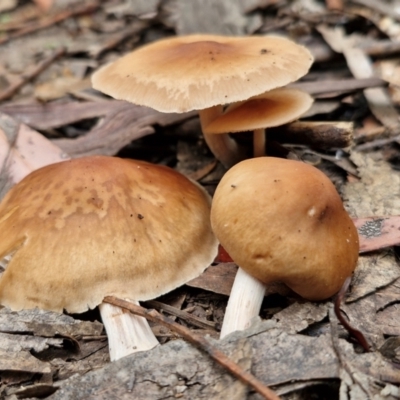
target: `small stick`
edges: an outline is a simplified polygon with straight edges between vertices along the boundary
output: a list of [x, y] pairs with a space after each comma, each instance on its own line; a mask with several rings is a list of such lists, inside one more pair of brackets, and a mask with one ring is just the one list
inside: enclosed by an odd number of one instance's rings
[[221, 351], [216, 348], [204, 338], [191, 332], [188, 328], [171, 321], [154, 310], [148, 310], [142, 307], [133, 304], [113, 296], [108, 296], [103, 299], [103, 303], [108, 303], [126, 309], [135, 314], [143, 317], [149, 320], [163, 325], [179, 334], [186, 340], [207, 353], [212, 359], [225, 368], [234, 376], [244, 383], [250, 386], [265, 399], [270, 400], [279, 400], [280, 398], [270, 389], [255, 377], [251, 374], [245, 371], [230, 359]]
[[46, 59], [39, 64], [30, 72], [22, 75], [22, 79], [17, 82], [9, 87], [7, 89], [0, 93], [0, 102], [5, 100], [11, 97], [23, 86], [28, 82], [33, 79], [51, 65], [54, 61], [65, 53], [65, 48], [60, 48], [51, 55]]
[[204, 329], [209, 329], [216, 330], [217, 323], [199, 318], [189, 313], [158, 301], [153, 300], [151, 301], [145, 301], [145, 305], [153, 308], [157, 310], [162, 310], [187, 322], [194, 326]]
[[99, 5], [97, 1], [82, 6], [74, 7], [68, 10], [64, 10], [55, 15], [46, 17], [37, 23], [30, 24], [12, 34], [6, 36], [0, 39], [0, 44], [3, 44], [13, 39], [18, 38], [37, 31], [42, 29], [47, 28], [60, 22], [71, 17], [83, 14], [89, 13], [97, 9]]
[[351, 281], [351, 277], [348, 277], [345, 281], [342, 287], [338, 293], [334, 304], [334, 308], [335, 314], [337, 318], [344, 328], [348, 331], [350, 335], [356, 339], [366, 352], [370, 352], [370, 347], [365, 337], [362, 332], [358, 330], [351, 326], [349, 322], [346, 320], [341, 312], [340, 307], [342, 301], [346, 294], [349, 287]]
[[271, 128], [268, 130], [270, 139], [275, 140], [281, 143], [302, 144], [306, 144], [316, 148], [328, 149], [332, 148], [345, 148], [353, 144], [354, 126], [352, 122], [336, 121], [297, 121], [277, 128]]

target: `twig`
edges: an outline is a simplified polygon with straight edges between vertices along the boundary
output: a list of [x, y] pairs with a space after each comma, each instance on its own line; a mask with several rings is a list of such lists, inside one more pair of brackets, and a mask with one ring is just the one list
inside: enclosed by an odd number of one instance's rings
[[99, 5], [98, 1], [87, 4], [78, 6], [72, 8], [68, 10], [64, 10], [55, 15], [51, 16], [45, 17], [37, 23], [31, 24], [19, 30], [0, 39], [0, 44], [3, 44], [13, 39], [18, 38], [37, 31], [42, 29], [47, 28], [60, 22], [71, 17], [92, 12], [97, 9]]
[[0, 102], [7, 99], [11, 97], [23, 86], [28, 82], [33, 79], [51, 65], [54, 61], [65, 53], [65, 48], [60, 48], [34, 68], [31, 72], [22, 75], [22, 79], [9, 87], [7, 89], [0, 93]]
[[300, 82], [289, 85], [290, 87], [305, 91], [312, 95], [316, 95], [333, 93], [350, 92], [362, 89], [370, 88], [374, 87], [387, 86], [387, 82], [381, 79], [374, 77], [368, 78], [359, 78], [361, 79], [353, 78], [333, 80], [320, 80], [308, 82]]
[[340, 309], [341, 303], [348, 290], [351, 281], [351, 277], [348, 277], [345, 281], [337, 296], [335, 300], [334, 307], [335, 314], [337, 318], [342, 325], [349, 333], [353, 337], [357, 340], [357, 341], [363, 348], [366, 352], [370, 352], [370, 347], [365, 337], [362, 332], [358, 330], [351, 326], [349, 322], [345, 319]]
[[335, 122], [325, 121], [298, 121], [276, 128], [271, 128], [269, 131], [269, 137], [271, 140], [275, 140], [281, 143], [302, 144], [306, 144], [311, 146], [314, 148], [326, 149], [339, 148], [345, 148], [351, 145], [353, 141], [354, 126], [352, 122], [347, 122], [339, 121]]
[[181, 319], [186, 321], [192, 325], [200, 328], [216, 330], [217, 323], [199, 318], [187, 312], [181, 310], [175, 307], [153, 300], [154, 301], [145, 301], [145, 305], [153, 308], [157, 310], [162, 310], [166, 312], [171, 315], [175, 316]]
[[336, 314], [336, 310], [334, 313], [331, 307], [329, 313], [332, 344], [333, 349], [338, 359], [339, 365], [345, 370], [352, 382], [358, 384], [360, 388], [364, 393], [366, 399], [370, 399], [368, 388], [365, 388], [362, 381], [358, 378], [358, 374], [354, 370], [353, 366], [347, 361], [345, 356], [342, 354], [339, 343], [338, 334], [338, 327], [337, 322], [334, 316]]
[[245, 371], [230, 359], [221, 351], [216, 348], [204, 338], [191, 332], [188, 328], [171, 321], [154, 310], [149, 310], [118, 298], [112, 296], [108, 296], [103, 299], [103, 302], [115, 305], [128, 310], [133, 313], [149, 320], [163, 325], [179, 334], [186, 340], [209, 354], [212, 359], [225, 368], [234, 376], [246, 384], [250, 386], [258, 393], [268, 400], [279, 400], [280, 398], [269, 388], [251, 374]]

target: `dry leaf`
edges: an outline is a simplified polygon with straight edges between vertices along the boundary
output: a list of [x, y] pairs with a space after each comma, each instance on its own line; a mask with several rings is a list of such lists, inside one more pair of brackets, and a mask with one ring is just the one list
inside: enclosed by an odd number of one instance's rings
[[286, 332], [291, 333], [297, 333], [304, 330], [309, 326], [324, 319], [328, 313], [328, 303], [315, 303], [307, 302], [305, 303], [295, 303], [274, 315], [272, 320], [278, 322], [277, 326]]
[[[383, 161], [375, 161], [371, 155], [355, 152], [353, 152], [351, 156], [352, 161], [357, 165], [359, 174], [361, 178], [358, 182], [349, 183], [343, 187], [343, 196], [345, 201], [345, 205], [351, 216], [356, 217], [363, 217], [376, 215], [381, 216], [398, 214], [400, 209], [400, 172], [393, 170], [389, 164]], [[368, 255], [360, 256], [353, 280], [352, 287], [348, 300], [353, 301], [393, 282], [400, 277], [400, 269], [392, 251], [386, 250], [381, 252]]]
[[10, 187], [21, 180], [21, 179], [34, 170], [43, 166], [68, 159], [67, 155], [59, 148], [48, 140], [42, 135], [23, 124], [4, 114], [0, 114], [0, 198], [7, 192]]
[[400, 216], [379, 217], [374, 217], [354, 219], [353, 221], [357, 228], [360, 239], [360, 253], [362, 253], [382, 249], [386, 247], [394, 246], [400, 244]]
[[48, 82], [43, 83], [36, 86], [34, 94], [36, 98], [44, 102], [61, 98], [69, 93], [76, 91], [79, 91], [91, 88], [91, 83], [89, 79], [81, 79], [77, 77], [71, 76], [66, 76], [54, 79]]
[[86, 336], [97, 336], [101, 334], [103, 330], [103, 325], [99, 322], [80, 321], [66, 315], [38, 309], [24, 310], [18, 312], [14, 312], [5, 307], [0, 310], [0, 332], [15, 333], [28, 333], [44, 337], [52, 337], [55, 335], [61, 335], [69, 337]]
[[13, 351], [4, 350], [0, 349], [0, 371], [10, 371], [23, 372], [36, 373], [47, 374], [51, 372], [51, 369], [48, 363], [43, 362], [39, 360], [35, 357], [31, 355], [29, 351], [22, 351], [18, 353], [18, 357]]
[[10, 352], [14, 352], [16, 357], [18, 357], [17, 353], [24, 351], [31, 351], [40, 352], [45, 350], [49, 348], [49, 346], [62, 347], [63, 339], [47, 338], [36, 336], [4, 333], [0, 333], [0, 350], [6, 350]]

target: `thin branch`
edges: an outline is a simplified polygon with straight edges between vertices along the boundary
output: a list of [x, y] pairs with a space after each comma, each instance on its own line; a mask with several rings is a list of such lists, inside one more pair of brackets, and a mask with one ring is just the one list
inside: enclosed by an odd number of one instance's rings
[[126, 309], [135, 314], [143, 317], [149, 320], [160, 324], [179, 334], [186, 340], [207, 353], [215, 361], [230, 372], [234, 376], [244, 383], [250, 386], [265, 399], [270, 400], [279, 400], [280, 398], [270, 389], [250, 373], [244, 370], [230, 359], [221, 351], [216, 348], [203, 337], [195, 334], [185, 327], [176, 323], [161, 315], [156, 310], [148, 310], [140, 306], [135, 305], [113, 296], [108, 296], [103, 299], [103, 302], [115, 305]]
[[32, 80], [47, 68], [57, 59], [65, 53], [65, 48], [61, 48], [57, 50], [47, 58], [40, 63], [30, 72], [22, 75], [22, 79], [12, 85], [10, 85], [7, 89], [0, 93], [0, 102], [10, 98], [11, 97], [28, 82]]
[[334, 308], [335, 314], [337, 318], [344, 328], [348, 331], [351, 336], [357, 340], [357, 341], [363, 348], [366, 352], [370, 352], [370, 347], [365, 337], [362, 332], [351, 326], [350, 324], [343, 315], [340, 309], [340, 306], [344, 297], [345, 297], [351, 281], [351, 277], [348, 277], [345, 281], [342, 287], [338, 293], [334, 304]]
[[145, 305], [158, 310], [162, 310], [166, 312], [171, 315], [175, 316], [181, 319], [194, 326], [204, 329], [209, 329], [216, 330], [217, 323], [199, 318], [189, 313], [172, 306], [163, 303], [158, 301], [153, 300], [151, 301], [145, 301]]
[[64, 10], [55, 15], [49, 16], [44, 18], [38, 22], [29, 25], [19, 30], [12, 34], [8, 35], [3, 38], [0, 38], [0, 44], [4, 44], [13, 39], [15, 39], [37, 31], [43, 29], [44, 29], [63, 21], [64, 20], [75, 16], [92, 12], [99, 7], [99, 2], [95, 1], [88, 4], [81, 5], [74, 7], [68, 10]]

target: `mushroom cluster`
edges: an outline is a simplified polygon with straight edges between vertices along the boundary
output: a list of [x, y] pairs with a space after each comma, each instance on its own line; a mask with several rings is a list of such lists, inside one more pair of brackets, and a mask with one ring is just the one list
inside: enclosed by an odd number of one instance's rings
[[[217, 242], [210, 226], [210, 197], [202, 187], [170, 168], [139, 161], [101, 156], [93, 156], [53, 164], [34, 171], [12, 188], [0, 204], [0, 258], [12, 253], [12, 258], [0, 279], [0, 303], [15, 310], [37, 307], [60, 312], [82, 313], [101, 304], [104, 297], [110, 295], [135, 301], [151, 299], [166, 293], [199, 275], [213, 260], [217, 252]], [[123, 330], [128, 313], [118, 311], [103, 303], [100, 308], [109, 338], [111, 360], [114, 360], [132, 352], [153, 347], [158, 343], [144, 319], [136, 316]]]
[[264, 295], [266, 284], [277, 281], [282, 282], [306, 299], [313, 300], [324, 300], [338, 292], [346, 278], [350, 276], [355, 268], [359, 253], [358, 233], [351, 219], [345, 210], [340, 197], [332, 183], [326, 175], [313, 166], [298, 161], [267, 157], [260, 157], [242, 161], [230, 169], [222, 178], [217, 188], [212, 202], [211, 217], [212, 228], [220, 242], [240, 268], [236, 277], [227, 308], [221, 333], [222, 337], [233, 331], [246, 328], [254, 316], [258, 315]]
[[[150, 107], [163, 112], [181, 112], [198, 110], [204, 129], [215, 119], [219, 119], [223, 110], [222, 106], [228, 104], [240, 108], [241, 104], [233, 104], [284, 86], [297, 80], [308, 72], [313, 60], [311, 53], [304, 47], [282, 37], [266, 36], [234, 37], [200, 34], [165, 39], [146, 45], [101, 68], [92, 75], [93, 87], [115, 98]], [[228, 134], [212, 134], [211, 128], [204, 131], [205, 140], [213, 153], [227, 168], [245, 158], [244, 152]], [[301, 113], [299, 108], [294, 114], [284, 121], [289, 122], [297, 118]], [[264, 128], [271, 125], [258, 123], [256, 128], [242, 126], [246, 130]], [[305, 99], [303, 110], [309, 107], [311, 99]], [[247, 110], [260, 101], [256, 99], [247, 105]], [[269, 102], [265, 101], [263, 111], [266, 115], [270, 112], [266, 106]], [[256, 118], [257, 110], [252, 114]], [[270, 99], [269, 104], [274, 102]]]

